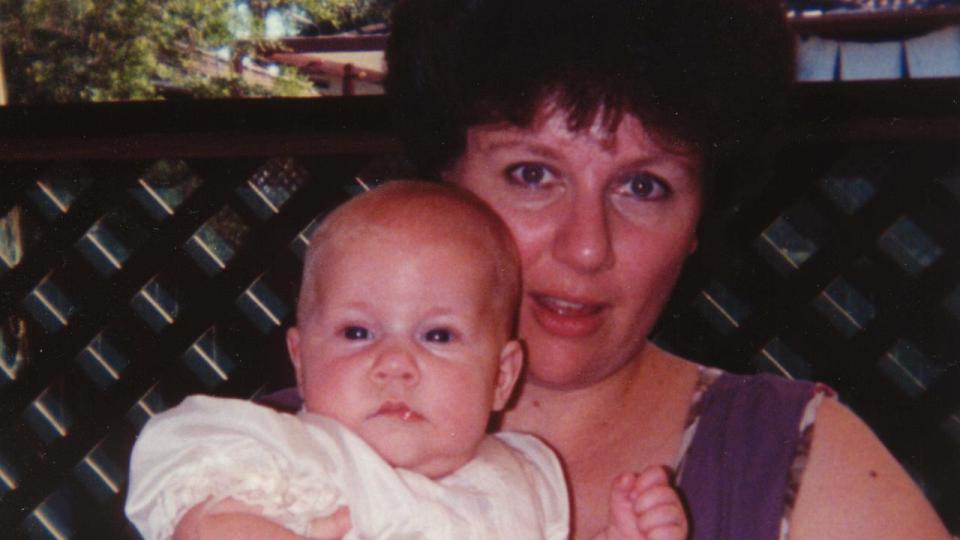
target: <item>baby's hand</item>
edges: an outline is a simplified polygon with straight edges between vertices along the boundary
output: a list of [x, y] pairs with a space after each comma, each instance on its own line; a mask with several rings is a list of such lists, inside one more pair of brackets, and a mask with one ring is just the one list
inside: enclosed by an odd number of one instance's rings
[[676, 490], [671, 486], [665, 469], [661, 467], [649, 467], [641, 473], [625, 473], [618, 476], [613, 485], [610, 497], [608, 523], [606, 530], [599, 535], [596, 540], [686, 540], [688, 533], [688, 525], [684, 510]]

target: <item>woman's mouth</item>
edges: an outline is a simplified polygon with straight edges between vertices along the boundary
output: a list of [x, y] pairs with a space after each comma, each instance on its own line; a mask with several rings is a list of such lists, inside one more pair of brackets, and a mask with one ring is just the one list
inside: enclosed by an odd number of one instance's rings
[[383, 403], [377, 411], [370, 416], [371, 418], [376, 417], [385, 417], [397, 419], [406, 422], [413, 422], [425, 420], [423, 416], [417, 412], [409, 408], [405, 403], [396, 401], [388, 401]]
[[597, 331], [603, 322], [605, 313], [608, 305], [603, 303], [583, 302], [552, 296], [540, 294], [530, 294], [532, 315], [541, 328], [549, 333], [559, 337], [575, 338], [588, 336]]

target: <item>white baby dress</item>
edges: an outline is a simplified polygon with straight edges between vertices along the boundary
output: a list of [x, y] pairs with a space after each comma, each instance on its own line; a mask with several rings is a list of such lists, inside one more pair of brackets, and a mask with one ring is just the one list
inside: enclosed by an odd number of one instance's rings
[[312, 519], [331, 515], [338, 506], [349, 506], [352, 528], [346, 539], [495, 539], [500, 538], [567, 539], [569, 511], [563, 474], [555, 454], [536, 438], [520, 433], [498, 433], [484, 438], [474, 459], [450, 475], [434, 480], [415, 472], [391, 467], [366, 443], [333, 419], [302, 412], [298, 415], [284, 414], [244, 400], [191, 396], [175, 407], [153, 417], [143, 429], [132, 452], [126, 514], [147, 540], [168, 539], [186, 511], [209, 498], [214, 502], [228, 497], [263, 508], [265, 515], [304, 536]]

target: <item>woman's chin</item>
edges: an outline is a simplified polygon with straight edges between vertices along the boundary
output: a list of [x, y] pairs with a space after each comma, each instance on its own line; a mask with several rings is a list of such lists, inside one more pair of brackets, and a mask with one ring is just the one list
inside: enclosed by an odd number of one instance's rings
[[555, 390], [573, 390], [579, 388], [588, 387], [603, 379], [611, 373], [612, 369], [597, 369], [597, 366], [582, 362], [582, 358], [573, 357], [568, 362], [554, 356], [549, 362], [531, 363], [524, 383]]
[[632, 348], [642, 347], [642, 343], [624, 343], [614, 349], [609, 348], [610, 338], [582, 343], [561, 342], [547, 338], [539, 341], [535, 335], [525, 339], [528, 348], [527, 367], [525, 383], [553, 390], [572, 390], [591, 386], [620, 372], [639, 351], [629, 352]]

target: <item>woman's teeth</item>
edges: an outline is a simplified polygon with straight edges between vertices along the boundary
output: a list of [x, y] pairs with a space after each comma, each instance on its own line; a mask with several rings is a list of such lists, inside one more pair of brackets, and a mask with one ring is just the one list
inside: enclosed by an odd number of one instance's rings
[[542, 306], [555, 312], [560, 315], [587, 315], [595, 313], [600, 310], [601, 306], [596, 304], [587, 304], [569, 301], [553, 297], [539, 296], [535, 298]]

